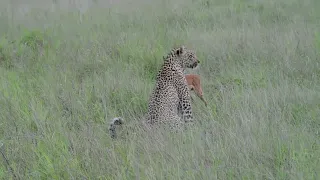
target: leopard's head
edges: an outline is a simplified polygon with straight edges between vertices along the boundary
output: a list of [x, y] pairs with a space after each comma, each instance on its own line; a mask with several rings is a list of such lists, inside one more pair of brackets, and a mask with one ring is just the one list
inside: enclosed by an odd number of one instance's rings
[[176, 49], [175, 48], [175, 52], [176, 56], [180, 62], [183, 68], [193, 68], [197, 67], [197, 66], [200, 62], [197, 57], [195, 51], [185, 48], [187, 47], [182, 46]]

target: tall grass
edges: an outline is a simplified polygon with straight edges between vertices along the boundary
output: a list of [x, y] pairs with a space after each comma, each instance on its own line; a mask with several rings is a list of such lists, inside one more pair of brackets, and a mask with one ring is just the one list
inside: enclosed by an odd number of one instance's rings
[[[88, 3], [84, 1], [13, 1], [5, 0], [0, 3], [0, 153], [0, 179], [320, 179], [320, 173], [320, 53], [320, 17], [318, 0], [197, 0], [161, 0], [155, 1], [131, 0], [96, 1]], [[129, 126], [135, 126], [147, 110], [147, 103], [155, 82], [155, 76], [163, 61], [162, 57], [173, 47], [182, 44], [194, 49], [202, 63], [196, 72], [201, 75], [205, 99], [209, 102], [208, 109], [196, 97], [193, 108], [197, 123], [195, 129], [180, 134], [164, 133], [148, 137], [140, 132], [123, 133], [119, 139], [112, 141], [107, 130], [109, 121], [116, 116], [123, 116]]]

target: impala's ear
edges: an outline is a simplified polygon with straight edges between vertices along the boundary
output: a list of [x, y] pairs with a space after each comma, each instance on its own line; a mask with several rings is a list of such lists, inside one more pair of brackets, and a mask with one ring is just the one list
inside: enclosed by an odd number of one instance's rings
[[179, 55], [183, 54], [185, 50], [185, 48], [186, 47], [182, 46], [181, 47], [177, 49], [176, 54]]

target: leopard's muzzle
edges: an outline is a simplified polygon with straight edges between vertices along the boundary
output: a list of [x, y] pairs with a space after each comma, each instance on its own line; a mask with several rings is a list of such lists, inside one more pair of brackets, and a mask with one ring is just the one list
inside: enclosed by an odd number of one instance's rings
[[200, 64], [200, 61], [198, 60], [190, 66], [191, 69], [192, 67], [192, 69], [196, 67], [197, 67], [198, 64]]

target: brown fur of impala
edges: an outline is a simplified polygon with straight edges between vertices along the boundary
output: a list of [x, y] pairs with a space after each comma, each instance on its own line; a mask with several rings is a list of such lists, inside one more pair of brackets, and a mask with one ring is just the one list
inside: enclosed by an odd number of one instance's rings
[[200, 76], [195, 74], [186, 74], [185, 77], [187, 81], [188, 87], [189, 85], [190, 90], [194, 91], [197, 96], [204, 102], [205, 106], [207, 106], [207, 102], [205, 101], [203, 97], [203, 93], [200, 80]]

